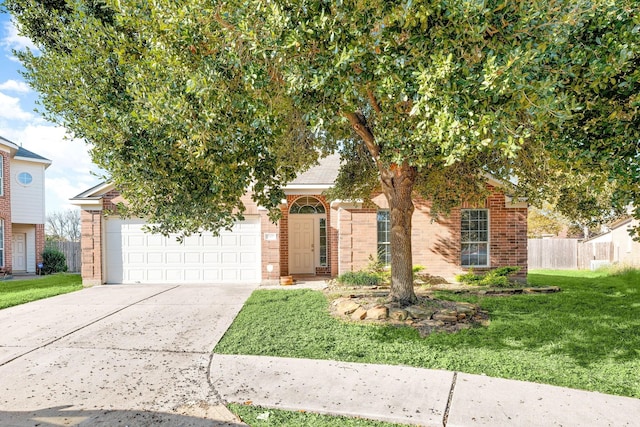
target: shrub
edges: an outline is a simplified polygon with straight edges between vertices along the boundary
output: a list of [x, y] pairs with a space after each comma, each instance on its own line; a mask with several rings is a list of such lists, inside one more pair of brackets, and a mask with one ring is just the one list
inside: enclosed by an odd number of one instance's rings
[[484, 286], [503, 287], [510, 287], [514, 285], [508, 278], [507, 276], [518, 272], [522, 268], [511, 266], [505, 266], [490, 271], [483, 275], [474, 274], [471, 268], [468, 273], [456, 276], [456, 280], [464, 284]]
[[66, 272], [68, 268], [66, 263], [66, 259], [64, 254], [58, 250], [52, 249], [45, 249], [42, 254], [43, 264], [42, 272], [45, 274], [49, 274], [61, 272]]
[[364, 271], [358, 271], [354, 272], [348, 272], [344, 273], [337, 278], [338, 282], [342, 284], [356, 286], [378, 286], [381, 282], [381, 278], [377, 274]]

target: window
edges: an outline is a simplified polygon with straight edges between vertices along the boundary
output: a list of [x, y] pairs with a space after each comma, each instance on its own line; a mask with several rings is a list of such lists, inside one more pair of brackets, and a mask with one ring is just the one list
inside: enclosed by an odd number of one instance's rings
[[317, 199], [312, 197], [301, 197], [295, 201], [292, 205], [290, 209], [290, 214], [314, 214], [325, 213], [325, 209], [323, 204]]
[[27, 172], [22, 172], [17, 175], [17, 179], [19, 183], [25, 186], [27, 186], [31, 184], [33, 180], [33, 178], [31, 174]]
[[4, 267], [5, 266], [4, 257], [4, 220], [0, 218], [0, 267]]
[[319, 235], [320, 263], [321, 266], [327, 266], [327, 238], [326, 219], [322, 217], [319, 221], [320, 226]]
[[390, 264], [391, 260], [390, 233], [391, 228], [390, 221], [390, 212], [387, 210], [381, 210], [377, 212], [377, 239], [378, 245], [377, 249], [378, 253], [378, 260], [385, 264]]
[[475, 210], [462, 210], [461, 215], [461, 265], [466, 267], [477, 266], [488, 266], [489, 256], [488, 252], [489, 246], [489, 217], [488, 210], [480, 209]]

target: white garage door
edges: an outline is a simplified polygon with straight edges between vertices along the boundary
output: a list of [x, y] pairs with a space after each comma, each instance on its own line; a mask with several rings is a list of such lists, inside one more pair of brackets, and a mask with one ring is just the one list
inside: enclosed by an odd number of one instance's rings
[[258, 283], [260, 279], [260, 218], [248, 218], [236, 224], [231, 231], [221, 231], [220, 236], [214, 237], [210, 232], [186, 237], [182, 243], [178, 242], [174, 236], [167, 237], [157, 234], [145, 233], [142, 228], [145, 224], [144, 220], [120, 219], [115, 218], [106, 220], [106, 283]]

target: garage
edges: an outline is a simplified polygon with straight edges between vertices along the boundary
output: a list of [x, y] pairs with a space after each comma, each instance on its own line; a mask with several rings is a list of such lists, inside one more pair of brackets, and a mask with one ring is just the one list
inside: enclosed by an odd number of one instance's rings
[[107, 219], [105, 225], [105, 254], [106, 266], [105, 277], [107, 283], [143, 284], [150, 283], [259, 283], [261, 279], [260, 270], [260, 217], [246, 217], [244, 221], [238, 222], [231, 231], [223, 230], [218, 237], [208, 232], [187, 237], [181, 242], [177, 241], [175, 236], [166, 237], [161, 235], [148, 233], [143, 230], [144, 220], [113, 218]]

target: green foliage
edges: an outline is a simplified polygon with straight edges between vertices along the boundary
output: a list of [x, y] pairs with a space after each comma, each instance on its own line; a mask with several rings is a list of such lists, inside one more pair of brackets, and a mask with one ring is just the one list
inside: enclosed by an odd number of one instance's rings
[[[326, 153], [339, 151], [344, 162], [331, 197], [368, 200], [373, 190], [383, 190], [392, 209], [407, 215], [411, 210], [409, 198], [413, 189], [430, 201], [431, 214], [446, 213], [461, 202], [481, 199], [487, 194], [486, 173], [519, 186], [507, 191], [539, 205], [547, 199], [570, 218], [604, 218], [632, 203], [640, 209], [640, 158], [637, 154], [640, 137], [640, 33], [637, 29], [640, 7], [636, 0], [557, 0], [553, 5], [537, 0], [498, 3], [458, 0], [443, 2], [327, 1], [266, 2], [256, 0], [151, 2], [129, 0], [75, 1], [5, 0], [4, 7], [13, 14], [21, 33], [31, 38], [40, 52], [18, 51], [28, 83], [39, 92], [48, 117], [92, 144], [92, 157], [131, 203], [120, 212], [148, 218], [158, 232], [189, 232], [229, 228], [245, 209], [241, 198], [249, 188], [255, 201], [277, 218], [284, 185]], [[409, 276], [412, 260], [395, 256], [392, 289]]]
[[523, 295], [504, 297], [479, 297], [440, 292], [437, 297], [477, 303], [490, 314], [491, 325], [451, 334], [434, 334], [422, 339], [414, 328], [346, 323], [330, 317], [326, 298], [322, 293], [306, 290], [284, 291], [255, 291], [214, 351], [220, 353], [292, 357], [415, 366], [523, 380], [640, 398], [640, 381], [634, 373], [640, 371], [640, 360], [636, 351], [640, 346], [640, 271], [636, 270], [609, 277], [606, 273], [585, 271], [552, 271], [529, 273], [528, 280], [531, 286], [560, 286], [563, 292], [551, 294]]
[[66, 259], [65, 254], [55, 249], [49, 248], [42, 252], [43, 265], [42, 272], [45, 274], [50, 274], [55, 273], [66, 272], [68, 268], [66, 263]]
[[346, 272], [338, 276], [337, 279], [338, 282], [345, 285], [358, 286], [376, 286], [380, 284], [382, 280], [380, 276], [374, 273], [363, 271], [356, 271], [354, 272]]
[[475, 274], [471, 268], [467, 273], [458, 275], [456, 276], [456, 280], [464, 284], [481, 286], [502, 287], [510, 287], [516, 285], [507, 279], [509, 275], [514, 274], [521, 270], [521, 267], [508, 266], [500, 267], [489, 271], [482, 275]]
[[0, 309], [9, 307], [41, 299], [82, 289], [82, 280], [79, 274], [58, 274], [35, 279], [23, 280], [13, 280], [3, 281], [0, 286]]
[[[291, 411], [253, 406], [234, 404], [229, 404], [228, 409], [241, 418], [243, 422], [253, 427], [280, 426], [302, 427], [306, 426], [311, 427], [400, 427], [402, 425], [397, 424], [351, 417], [324, 415], [300, 411]], [[270, 414], [266, 420], [257, 417], [266, 413]]]

